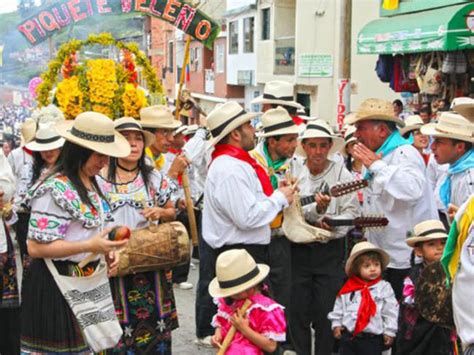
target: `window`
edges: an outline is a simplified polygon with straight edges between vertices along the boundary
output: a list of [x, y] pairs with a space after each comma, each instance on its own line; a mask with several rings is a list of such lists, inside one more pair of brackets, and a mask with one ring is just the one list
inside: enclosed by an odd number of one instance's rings
[[262, 9], [261, 15], [262, 19], [262, 29], [261, 38], [262, 40], [266, 40], [270, 39], [270, 8], [264, 8], [266, 9]]
[[229, 54], [237, 54], [238, 52], [238, 32], [239, 30], [238, 25], [238, 21], [234, 21], [229, 23]]
[[220, 44], [216, 44], [215, 57], [215, 63], [216, 63], [215, 67], [216, 73], [223, 73], [225, 70], [225, 54], [224, 52], [225, 48], [223, 43], [218, 43]]
[[201, 48], [197, 47], [190, 49], [190, 66], [192, 71], [200, 71], [202, 70], [200, 61], [201, 53]]
[[171, 73], [173, 72], [174, 62], [174, 44], [171, 40], [168, 44], [168, 50], [167, 67], [167, 71]]
[[254, 17], [244, 18], [244, 53], [253, 53], [254, 51]]

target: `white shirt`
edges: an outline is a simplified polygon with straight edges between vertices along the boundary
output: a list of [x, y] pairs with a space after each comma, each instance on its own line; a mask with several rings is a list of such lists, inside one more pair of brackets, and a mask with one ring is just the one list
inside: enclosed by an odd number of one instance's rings
[[[460, 173], [451, 175], [451, 194], [450, 203], [455, 205], [459, 207], [468, 199], [470, 195], [474, 193], [474, 168], [472, 168]], [[447, 170], [438, 180], [435, 190], [435, 194], [436, 198], [440, 200], [441, 210], [446, 211], [446, 208], [441, 201], [439, 193], [440, 188], [448, 174]]]
[[[2, 190], [4, 194], [3, 197], [3, 204], [11, 200], [14, 194], [15, 190], [15, 179], [11, 168], [3, 152], [4, 151], [0, 151], [0, 190]], [[7, 251], [7, 244], [6, 235], [2, 221], [0, 220], [0, 253], [3, 253]]]
[[282, 208], [289, 206], [286, 198], [280, 191], [276, 191], [269, 197], [264, 194], [261, 184], [254, 170], [248, 163], [226, 155], [222, 155], [216, 158], [210, 166], [208, 173], [204, 191], [203, 226], [203, 238], [212, 248], [217, 249], [224, 245], [243, 244], [258, 244], [265, 245], [270, 243], [270, 224]]
[[[304, 160], [299, 158], [295, 158], [292, 165], [293, 173], [298, 180], [299, 193], [300, 197], [315, 195], [325, 185], [331, 187], [341, 182], [353, 181], [353, 176], [345, 167], [342, 161], [338, 160], [337, 162], [330, 160], [327, 168], [320, 174], [316, 175], [312, 175], [306, 165]], [[347, 219], [354, 218], [360, 215], [360, 205], [358, 201], [356, 191], [336, 198], [332, 197], [324, 216], [333, 217], [342, 219], [347, 218]], [[303, 207], [303, 212], [306, 220], [313, 224], [323, 216], [316, 213], [316, 202]], [[343, 238], [351, 227], [336, 227], [333, 232], [336, 238]]]
[[438, 210], [445, 210], [445, 209], [440, 199], [439, 194], [435, 192], [438, 186], [439, 189], [439, 182], [443, 180], [446, 175], [447, 171], [449, 167], [449, 164], [438, 164], [433, 154], [431, 154], [428, 163], [426, 170], [427, 174], [427, 178], [431, 189], [434, 193], [435, 200]]
[[389, 221], [389, 225], [380, 230], [369, 230], [366, 234], [369, 241], [387, 252], [390, 257], [389, 267], [397, 269], [410, 268], [410, 257], [412, 250], [406, 243], [407, 234], [411, 232], [416, 224], [426, 220], [439, 218], [431, 189], [425, 175], [425, 164], [419, 152], [412, 145], [403, 145], [394, 150], [389, 154], [376, 161], [370, 166], [369, 170], [373, 175], [368, 187], [364, 189], [364, 201], [363, 210], [366, 215], [377, 215], [384, 214]]
[[[398, 327], [398, 320], [399, 306], [392, 287], [387, 281], [382, 280], [368, 289], [376, 305], [376, 314], [370, 318], [370, 320], [363, 332], [378, 335], [382, 334], [395, 337]], [[347, 293], [337, 297], [334, 306], [333, 311], [328, 314], [328, 318], [332, 323], [332, 330], [336, 327], [344, 327], [351, 333], [354, 331], [359, 308], [362, 298], [361, 291], [356, 291], [351, 293]]]
[[205, 182], [206, 180], [209, 162], [211, 161], [211, 150], [206, 149], [206, 143], [207, 131], [201, 128], [197, 130], [196, 134], [187, 142], [183, 148], [183, 152], [188, 159], [192, 162], [190, 173], [189, 175], [191, 188], [193, 199], [196, 202], [201, 196], [204, 191]]
[[[457, 333], [463, 344], [474, 344], [474, 307], [471, 305], [474, 298], [474, 289], [473, 285], [474, 281], [474, 225], [471, 220], [471, 226], [468, 236], [461, 249], [460, 262], [459, 268], [453, 283], [453, 290], [452, 294], [454, 319]], [[470, 202], [474, 197], [472, 194], [466, 203]], [[465, 209], [461, 208], [462, 212]]]
[[10, 165], [14, 175], [16, 179], [16, 190], [14, 198], [14, 203], [15, 211], [19, 209], [29, 188], [29, 184], [31, 183], [33, 175], [33, 158], [30, 154], [26, 153], [22, 147], [20, 147], [13, 150], [8, 157], [8, 161]]

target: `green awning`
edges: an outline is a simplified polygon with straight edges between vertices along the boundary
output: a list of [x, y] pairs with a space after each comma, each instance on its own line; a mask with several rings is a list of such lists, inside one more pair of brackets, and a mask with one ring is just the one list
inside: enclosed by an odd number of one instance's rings
[[436, 51], [448, 51], [470, 49], [474, 49], [474, 4], [462, 4], [421, 12], [378, 19], [368, 23], [359, 33], [357, 41], [357, 49], [359, 54], [383, 54], [412, 53]]

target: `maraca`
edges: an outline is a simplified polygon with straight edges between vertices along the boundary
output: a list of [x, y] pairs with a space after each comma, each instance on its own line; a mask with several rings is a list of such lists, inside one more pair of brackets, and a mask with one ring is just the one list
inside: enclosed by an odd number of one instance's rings
[[119, 227], [114, 227], [110, 233], [109, 231], [108, 238], [109, 240], [114, 241], [119, 241], [129, 239], [131, 235], [131, 232], [129, 228], [125, 226], [117, 226]]

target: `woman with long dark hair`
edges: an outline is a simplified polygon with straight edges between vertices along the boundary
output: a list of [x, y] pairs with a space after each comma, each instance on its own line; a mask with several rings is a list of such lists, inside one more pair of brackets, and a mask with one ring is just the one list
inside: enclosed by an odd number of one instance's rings
[[[71, 311], [70, 297], [65, 298], [61, 289], [60, 275], [79, 278], [94, 274], [100, 263], [100, 259], [98, 255], [83, 267], [79, 264], [91, 254], [108, 254], [116, 248], [122, 247], [127, 241], [110, 241], [105, 237], [111, 229], [103, 229], [105, 216], [108, 204], [96, 182], [95, 177], [108, 162], [110, 156], [127, 156], [130, 152], [130, 146], [124, 137], [114, 130], [113, 123], [107, 116], [93, 112], [83, 112], [73, 121], [56, 124], [55, 129], [66, 141], [55, 169], [42, 181], [29, 192], [31, 213], [28, 235], [28, 251], [33, 260], [25, 277], [22, 293], [21, 320], [22, 325], [21, 350], [26, 353], [81, 354], [92, 352], [82, 329], [87, 326], [83, 319], [79, 322], [77, 316]], [[101, 322], [104, 316], [110, 318], [111, 314], [101, 314], [91, 320]], [[117, 262], [108, 259], [109, 268], [113, 268]], [[105, 288], [100, 295], [106, 297], [107, 293]], [[83, 302], [81, 298], [74, 302]]]
[[[177, 186], [164, 175], [145, 163], [145, 148], [154, 142], [156, 136], [143, 130], [139, 122], [128, 116], [115, 121], [115, 129], [124, 135], [131, 147], [131, 153], [127, 157], [111, 159], [109, 166], [97, 180], [102, 190], [110, 202], [110, 212], [107, 216], [107, 222], [116, 225], [125, 225], [132, 229], [144, 228], [151, 222], [170, 221], [175, 219], [175, 211], [170, 196]], [[178, 327], [178, 323], [173, 290], [171, 270], [165, 270], [154, 272], [143, 272], [125, 276], [110, 278], [115, 308], [124, 332], [120, 343], [109, 353], [128, 354], [171, 354], [171, 331]]]

